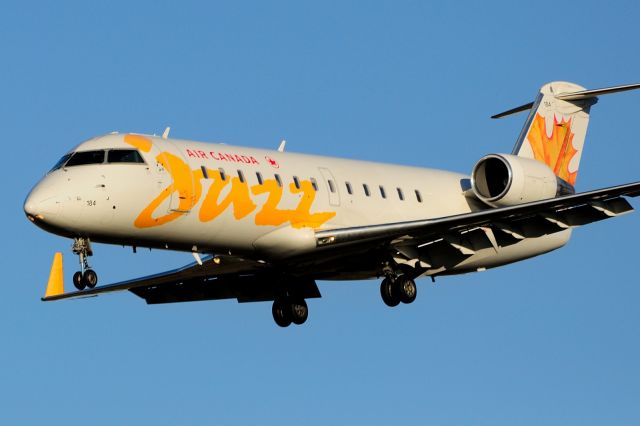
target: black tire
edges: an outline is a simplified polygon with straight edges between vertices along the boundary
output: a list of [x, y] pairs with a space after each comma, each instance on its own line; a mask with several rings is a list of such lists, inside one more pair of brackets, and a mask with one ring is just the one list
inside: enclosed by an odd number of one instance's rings
[[272, 308], [272, 312], [273, 318], [277, 325], [284, 328], [289, 326], [292, 322], [290, 312], [291, 312], [289, 302], [285, 299], [275, 299]]
[[294, 299], [290, 304], [290, 314], [291, 320], [294, 324], [299, 325], [305, 323], [308, 317], [308, 307], [304, 299]]
[[402, 303], [407, 304], [411, 303], [416, 300], [417, 294], [417, 288], [414, 280], [410, 278], [406, 277], [401, 277], [396, 281], [398, 291], [399, 293], [399, 297]]
[[97, 285], [98, 279], [97, 273], [91, 269], [87, 269], [82, 276], [82, 281], [85, 286], [91, 289], [95, 287]]
[[385, 278], [382, 282], [380, 288], [381, 296], [383, 301], [387, 306], [392, 307], [397, 306], [400, 302], [398, 287], [395, 282], [389, 278]]
[[84, 290], [86, 286], [83, 279], [83, 275], [81, 271], [76, 271], [73, 276], [73, 283], [76, 288], [80, 291]]

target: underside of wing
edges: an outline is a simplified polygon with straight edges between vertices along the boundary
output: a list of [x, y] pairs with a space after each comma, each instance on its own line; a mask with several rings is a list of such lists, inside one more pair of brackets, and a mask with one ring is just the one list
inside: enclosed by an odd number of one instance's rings
[[[232, 256], [206, 256], [201, 265], [195, 262], [180, 268], [161, 273], [97, 287], [90, 289], [65, 293], [62, 278], [61, 256], [56, 255], [46, 294], [43, 301], [90, 297], [102, 294], [127, 290], [144, 299], [149, 304], [237, 298], [238, 302], [248, 302], [274, 300], [284, 288], [290, 289], [280, 276], [273, 273], [269, 265]], [[321, 297], [314, 280], [297, 280], [294, 289], [296, 295], [305, 298]]]

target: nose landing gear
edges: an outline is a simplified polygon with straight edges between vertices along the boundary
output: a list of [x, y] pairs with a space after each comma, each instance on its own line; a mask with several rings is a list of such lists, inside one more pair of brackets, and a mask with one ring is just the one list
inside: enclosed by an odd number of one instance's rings
[[80, 267], [80, 271], [75, 272], [73, 276], [73, 283], [76, 288], [81, 291], [87, 288], [93, 288], [97, 285], [98, 279], [97, 273], [91, 268], [88, 262], [88, 257], [93, 255], [89, 238], [75, 238], [72, 248], [73, 253], [79, 256]]

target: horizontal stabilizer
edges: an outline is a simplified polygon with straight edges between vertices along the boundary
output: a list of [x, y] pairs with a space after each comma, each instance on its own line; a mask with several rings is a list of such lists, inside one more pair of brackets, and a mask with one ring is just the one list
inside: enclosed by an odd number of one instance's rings
[[496, 119], [500, 118], [514, 114], [531, 109], [533, 106], [534, 102], [531, 102], [526, 104], [509, 110], [495, 115], [491, 116], [492, 119]]
[[555, 95], [556, 98], [567, 101], [578, 100], [586, 99], [596, 97], [602, 95], [637, 89], [640, 88], [640, 84], [629, 84], [631, 85], [626, 85], [604, 88], [580, 91], [576, 92], [567, 93], [563, 93]]
[[[620, 92], [638, 89], [640, 88], [640, 84], [631, 84], [627, 85], [624, 85], [604, 88], [578, 91], [574, 92], [561, 93], [552, 95], [557, 99], [568, 101], [572, 101], [588, 99], [603, 95]], [[505, 111], [490, 117], [493, 119], [497, 119], [524, 111], [530, 110], [533, 106], [535, 102], [531, 102], [521, 106]]]

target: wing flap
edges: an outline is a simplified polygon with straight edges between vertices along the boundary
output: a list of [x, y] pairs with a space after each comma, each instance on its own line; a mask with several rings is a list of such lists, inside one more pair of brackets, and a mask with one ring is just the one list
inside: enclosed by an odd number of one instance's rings
[[[284, 282], [277, 277], [259, 273], [251, 275], [232, 275], [203, 279], [196, 279], [180, 282], [176, 282], [158, 286], [150, 286], [131, 288], [131, 292], [145, 300], [147, 304], [157, 304], [208, 300], [235, 299], [240, 303], [266, 301], [274, 300], [275, 296], [281, 293]], [[318, 287], [313, 280], [297, 279], [293, 285], [287, 286], [288, 293], [303, 298], [317, 298], [321, 297]]]

